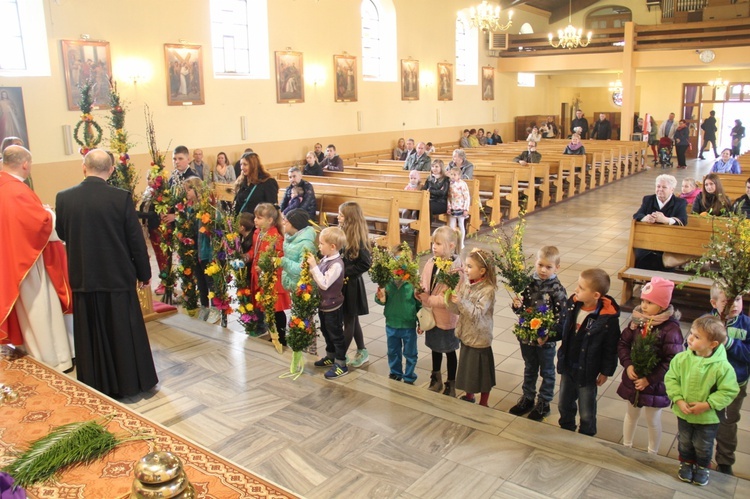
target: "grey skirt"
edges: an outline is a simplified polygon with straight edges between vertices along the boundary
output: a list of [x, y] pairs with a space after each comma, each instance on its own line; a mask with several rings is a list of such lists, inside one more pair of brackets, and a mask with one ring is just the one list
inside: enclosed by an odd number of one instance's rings
[[464, 391], [468, 393], [475, 393], [490, 392], [491, 388], [496, 385], [496, 375], [492, 347], [476, 348], [461, 344], [456, 381], [456, 388]]
[[434, 352], [445, 353], [457, 351], [460, 345], [460, 342], [456, 337], [453, 329], [446, 330], [436, 327], [425, 332], [425, 345]]

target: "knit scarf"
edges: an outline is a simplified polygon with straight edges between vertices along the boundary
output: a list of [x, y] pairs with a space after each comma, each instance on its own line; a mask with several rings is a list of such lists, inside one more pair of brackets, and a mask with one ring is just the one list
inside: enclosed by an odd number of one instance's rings
[[579, 142], [576, 144], [575, 144], [571, 142], [568, 146], [569, 149], [574, 151], [577, 150], [583, 146], [584, 145], [580, 142]]
[[633, 329], [641, 328], [650, 322], [652, 326], [656, 327], [667, 321], [671, 317], [676, 314], [672, 305], [660, 313], [652, 316], [648, 316], [643, 313], [640, 304], [633, 309], [630, 326]]

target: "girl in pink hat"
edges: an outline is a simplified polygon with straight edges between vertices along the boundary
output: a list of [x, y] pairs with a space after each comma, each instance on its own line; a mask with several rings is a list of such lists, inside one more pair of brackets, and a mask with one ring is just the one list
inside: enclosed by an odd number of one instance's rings
[[623, 427], [623, 445], [632, 448], [635, 429], [641, 413], [645, 413], [648, 430], [648, 453], [658, 453], [661, 436], [661, 413], [663, 408], [671, 406], [664, 383], [664, 377], [674, 356], [683, 350], [683, 339], [679, 324], [680, 313], [670, 305], [674, 282], [655, 276], [651, 281], [644, 286], [641, 295], [641, 304], [634, 309], [630, 324], [623, 330], [618, 346], [618, 354], [620, 362], [624, 368], [622, 379], [617, 391], [620, 396], [628, 401]]

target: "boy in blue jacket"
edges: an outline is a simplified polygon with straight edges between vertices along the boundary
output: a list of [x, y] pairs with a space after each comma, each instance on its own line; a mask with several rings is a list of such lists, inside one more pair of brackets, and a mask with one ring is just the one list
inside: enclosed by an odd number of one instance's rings
[[[747, 385], [750, 374], [750, 338], [747, 334], [750, 330], [750, 317], [743, 313], [743, 297], [738, 295], [726, 320], [727, 337], [724, 343], [727, 354], [727, 359], [734, 369], [739, 387], [739, 393], [728, 407], [717, 412], [719, 417], [720, 423], [716, 439], [716, 454], [717, 472], [733, 475], [732, 467], [735, 462], [735, 451], [738, 444], [737, 433], [743, 401], [747, 393]], [[721, 310], [726, 306], [727, 298], [719, 283], [715, 283], [711, 289], [711, 295], [712, 315], [719, 316]]]
[[560, 427], [572, 431], [576, 430], [576, 413], [580, 412], [579, 432], [591, 436], [596, 435], [596, 406], [597, 388], [606, 382], [607, 378], [614, 374], [618, 362], [617, 349], [620, 331], [618, 318], [620, 314], [619, 307], [613, 298], [606, 295], [610, 287], [610, 277], [603, 269], [588, 269], [581, 272], [575, 292], [567, 301], [567, 313], [562, 332], [561, 344], [559, 349], [557, 370], [561, 377], [559, 397]]

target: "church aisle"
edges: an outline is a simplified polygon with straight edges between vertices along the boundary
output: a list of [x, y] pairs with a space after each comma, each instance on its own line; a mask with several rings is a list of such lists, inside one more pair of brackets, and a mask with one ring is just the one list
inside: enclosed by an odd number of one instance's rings
[[[338, 381], [326, 382], [308, 355], [305, 374], [296, 381], [277, 377], [288, 369], [291, 351], [279, 356], [268, 342], [245, 337], [237, 321], [230, 321], [230, 331], [188, 318], [182, 314], [147, 325], [160, 381], [157, 393], [124, 401], [131, 408], [304, 497], [486, 497], [615, 495], [625, 489], [629, 496], [695, 494], [697, 489], [676, 479], [676, 420], [669, 410], [663, 413], [664, 431], [659, 454], [672, 459], [645, 454], [646, 427], [638, 429], [633, 450], [620, 446], [625, 403], [616, 394], [620, 371], [599, 390], [598, 435], [593, 439], [558, 429], [556, 395], [549, 418], [542, 425], [506, 413], [521, 394], [523, 363], [512, 329], [515, 319], [508, 295], [500, 289], [496, 305], [494, 350], [498, 384], [492, 392], [488, 409], [427, 391], [431, 358], [422, 338], [419, 342], [418, 380], [415, 387], [389, 380], [382, 308], [373, 302], [375, 287], [367, 280], [371, 314], [361, 318], [371, 362]], [[557, 245], [561, 252], [560, 280], [572, 293], [580, 270], [598, 265], [612, 276], [611, 295], [619, 300], [622, 283], [615, 277], [625, 258], [631, 218], [645, 195], [653, 193], [654, 179], [660, 173], [675, 174], [678, 179], [708, 171], [711, 162], [690, 162], [688, 170], [650, 170], [529, 215], [525, 243], [526, 253], [535, 253], [540, 245]], [[724, 498], [750, 494], [749, 482], [713, 473], [710, 486], [700, 491]], [[735, 474], [750, 478], [750, 412], [743, 410]], [[469, 240], [466, 245], [488, 247], [488, 242]], [[622, 314], [621, 324], [627, 324], [630, 314]]]

